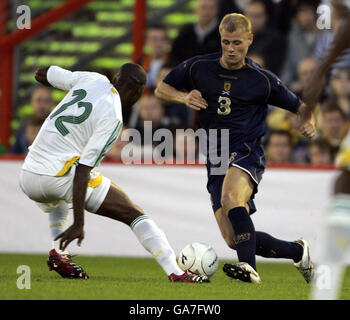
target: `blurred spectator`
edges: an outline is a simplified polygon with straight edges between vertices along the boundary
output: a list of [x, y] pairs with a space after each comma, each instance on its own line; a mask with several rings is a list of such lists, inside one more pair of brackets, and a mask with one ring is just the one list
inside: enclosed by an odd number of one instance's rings
[[332, 103], [338, 105], [346, 115], [347, 119], [350, 119], [350, 68], [342, 68], [334, 71], [330, 81], [330, 99]]
[[302, 94], [303, 90], [309, 86], [311, 80], [313, 75], [317, 68], [318, 64], [317, 60], [311, 57], [306, 57], [299, 62], [296, 70], [298, 78], [293, 82], [289, 84], [289, 88], [296, 94], [301, 98]]
[[219, 15], [220, 21], [226, 14], [233, 13], [243, 13], [246, 7], [251, 1], [252, 0], [220, 0], [219, 6], [220, 8]]
[[266, 159], [268, 162], [279, 163], [288, 163], [292, 161], [292, 138], [289, 132], [285, 130], [272, 130], [269, 134], [266, 146]]
[[53, 102], [52, 95], [50, 89], [43, 87], [38, 87], [33, 90], [30, 102], [34, 112], [33, 115], [23, 122], [17, 132], [15, 138], [15, 142], [11, 149], [11, 154], [25, 154], [28, 152], [28, 148], [33, 142], [42, 125], [46, 118], [50, 113], [53, 106]]
[[152, 121], [152, 125], [154, 129], [156, 129], [162, 127], [164, 116], [164, 108], [160, 100], [159, 100], [152, 94], [145, 94], [140, 100], [140, 118], [141, 122], [146, 121]]
[[266, 69], [266, 61], [265, 57], [261, 54], [258, 53], [258, 52], [255, 52], [251, 53], [247, 56], [263, 68]]
[[[330, 49], [333, 45], [333, 40], [344, 26], [346, 21], [347, 16], [350, 14], [350, 12], [346, 5], [339, 3], [333, 5], [331, 21], [331, 26], [332, 30], [327, 31], [323, 30], [322, 35], [317, 42], [314, 55], [317, 60], [320, 61], [324, 58]], [[336, 69], [339, 68], [350, 68], [350, 48], [344, 50], [343, 54], [337, 58], [336, 62], [333, 64], [332, 68]]]
[[169, 63], [170, 59], [170, 55], [168, 51], [169, 47], [169, 40], [167, 36], [167, 32], [165, 26], [159, 24], [155, 24], [148, 27], [146, 33], [146, 39], [145, 44], [149, 49], [149, 53], [143, 55], [138, 62], [144, 68], [147, 73], [147, 79], [146, 88], [153, 90], [156, 85], [156, 79], [159, 71], [161, 67]]
[[332, 103], [332, 101], [328, 101], [321, 111], [321, 137], [327, 140], [331, 147], [332, 151], [332, 156], [334, 156], [338, 150], [341, 142], [347, 132], [348, 126], [345, 115], [341, 108], [337, 105]]
[[286, 42], [284, 37], [276, 30], [268, 26], [268, 17], [266, 7], [264, 1], [260, 0], [253, 0], [245, 7], [244, 13], [250, 20], [252, 24], [252, 31], [254, 35], [253, 42], [249, 48], [248, 55], [256, 52], [266, 57], [266, 62], [267, 68], [279, 76], [284, 61]]
[[151, 121], [152, 127], [152, 137], [154, 132], [158, 129], [163, 128], [169, 128], [169, 123], [168, 118], [165, 117], [165, 111], [162, 102], [158, 99], [152, 94], [144, 94], [136, 105], [139, 111], [139, 114], [135, 128], [140, 132], [142, 139], [141, 143], [143, 144], [151, 142], [154, 148], [160, 142], [152, 141], [145, 141], [145, 130], [149, 129], [143, 125], [145, 121]]
[[310, 164], [315, 165], [331, 165], [333, 164], [331, 147], [326, 139], [320, 138], [319, 138], [310, 142], [308, 149]]
[[[292, 82], [289, 86], [292, 91], [297, 95], [302, 98], [302, 94], [305, 89], [309, 86], [312, 79], [312, 77], [317, 68], [318, 64], [317, 60], [313, 59], [315, 58], [308, 57], [301, 60], [298, 66], [298, 70], [297, 71], [298, 77], [297, 81]], [[315, 108], [314, 113], [316, 120], [316, 127], [318, 128], [321, 121], [320, 120], [321, 115], [320, 110], [320, 104], [318, 104]], [[300, 137], [299, 133], [298, 134]]]
[[[219, 16], [220, 20], [227, 14], [235, 12], [236, 13], [244, 13], [245, 10], [247, 6], [252, 0], [220, 0], [220, 9]], [[273, 0], [264, 0], [264, 2], [266, 6], [268, 14], [270, 18], [269, 23], [273, 26], [275, 25], [278, 19], [277, 18], [277, 7], [275, 3], [277, 1]]]
[[197, 0], [196, 13], [198, 17], [198, 22], [193, 24], [189, 24], [182, 27], [177, 37], [173, 43], [171, 53], [171, 65], [175, 66], [185, 60], [194, 56], [216, 52], [221, 49], [220, 37], [218, 27], [219, 23], [218, 14], [218, 0]]
[[316, 23], [317, 16], [316, 13], [316, 6], [308, 1], [304, 0], [299, 2], [296, 11], [296, 15], [292, 24], [292, 28], [289, 34], [288, 39], [286, 58], [281, 75], [281, 79], [287, 86], [292, 82], [297, 80], [297, 67], [302, 59], [313, 56], [316, 44], [318, 39], [321, 35], [322, 31], [317, 28]]
[[298, 163], [304, 163], [308, 162], [308, 152], [307, 148], [309, 141], [309, 139], [302, 136], [299, 131], [300, 121], [296, 114], [280, 108], [276, 108], [267, 116], [267, 123], [268, 127], [271, 132], [276, 131], [281, 132], [287, 131], [291, 138], [291, 144], [293, 148], [292, 156], [291, 161]]

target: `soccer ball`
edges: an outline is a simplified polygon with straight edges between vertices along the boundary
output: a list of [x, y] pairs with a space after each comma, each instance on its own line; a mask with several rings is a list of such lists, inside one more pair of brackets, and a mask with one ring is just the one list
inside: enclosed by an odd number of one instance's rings
[[209, 245], [204, 243], [195, 242], [188, 245], [182, 249], [178, 256], [178, 264], [183, 271], [188, 270], [195, 274], [204, 275], [210, 277], [214, 275], [218, 267], [219, 260], [217, 255], [213, 248]]

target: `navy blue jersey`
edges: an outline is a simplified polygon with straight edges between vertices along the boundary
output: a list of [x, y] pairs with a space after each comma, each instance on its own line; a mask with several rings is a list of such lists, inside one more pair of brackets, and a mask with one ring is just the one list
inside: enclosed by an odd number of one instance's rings
[[249, 58], [245, 59], [245, 66], [237, 70], [228, 70], [222, 67], [219, 61], [222, 52], [194, 57], [183, 62], [170, 72], [163, 81], [176, 89], [183, 91], [199, 90], [208, 104], [207, 109], [198, 111], [198, 118], [201, 128], [207, 129], [229, 129], [230, 145], [234, 145], [253, 140], [264, 135], [266, 131], [266, 126], [265, 122], [268, 109], [267, 105], [270, 104], [296, 113], [302, 101], [283, 84], [278, 77], [269, 71], [262, 68]]

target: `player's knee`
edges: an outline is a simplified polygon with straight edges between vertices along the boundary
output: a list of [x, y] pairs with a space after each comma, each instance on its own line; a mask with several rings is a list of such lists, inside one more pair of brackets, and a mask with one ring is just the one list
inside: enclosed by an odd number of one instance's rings
[[221, 205], [224, 210], [229, 210], [232, 208], [240, 206], [245, 206], [245, 201], [236, 193], [232, 193], [226, 192], [222, 194], [221, 201]]

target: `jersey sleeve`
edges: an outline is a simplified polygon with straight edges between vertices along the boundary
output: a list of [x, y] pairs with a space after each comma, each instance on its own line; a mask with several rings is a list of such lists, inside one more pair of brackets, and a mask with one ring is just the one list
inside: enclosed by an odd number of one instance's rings
[[297, 96], [285, 86], [277, 76], [269, 72], [266, 74], [269, 80], [270, 90], [270, 94], [268, 98], [267, 103], [289, 111], [296, 113], [298, 109], [302, 102], [298, 96]]
[[100, 120], [96, 125], [96, 130], [90, 138], [81, 155], [78, 163], [93, 167], [97, 167], [117, 139], [121, 131], [122, 127], [122, 121], [114, 119], [112, 122], [111, 118], [106, 117]]
[[73, 72], [57, 66], [50, 66], [47, 73], [47, 79], [50, 84], [56, 88], [67, 91], [73, 88], [81, 79], [86, 78], [92, 78], [92, 77], [96, 78], [107, 79], [106, 77], [97, 73], [90, 72], [78, 71]]
[[194, 57], [183, 62], [178, 65], [170, 72], [168, 74], [164, 79], [165, 80], [162, 81], [178, 90], [187, 90], [189, 91], [193, 89], [193, 86], [191, 78], [190, 71], [192, 65], [195, 60]]

